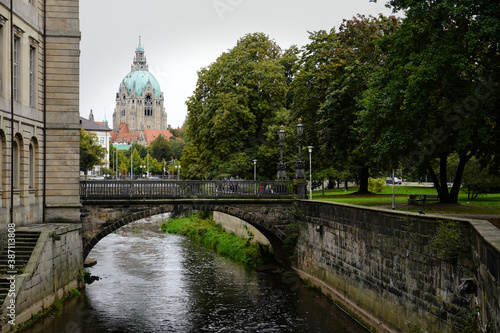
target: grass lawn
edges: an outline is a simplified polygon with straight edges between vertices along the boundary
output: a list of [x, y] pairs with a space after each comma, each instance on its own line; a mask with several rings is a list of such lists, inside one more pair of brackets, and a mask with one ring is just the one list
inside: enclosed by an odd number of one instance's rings
[[[475, 200], [467, 200], [467, 192], [464, 191], [459, 194], [459, 204], [453, 204], [429, 203], [424, 206], [408, 205], [407, 201], [410, 194], [437, 194], [437, 191], [431, 187], [426, 187], [399, 185], [395, 187], [395, 210], [416, 211], [419, 206], [423, 211], [431, 213], [460, 214], [500, 214], [500, 193], [490, 194], [480, 196]], [[324, 201], [329, 201], [367, 206], [378, 206], [391, 209], [392, 205], [392, 185], [387, 185], [382, 192], [366, 195], [361, 195], [353, 194], [359, 189], [356, 187], [351, 187], [347, 192], [340, 189], [326, 190], [324, 196], [321, 191], [313, 191], [313, 200]]]

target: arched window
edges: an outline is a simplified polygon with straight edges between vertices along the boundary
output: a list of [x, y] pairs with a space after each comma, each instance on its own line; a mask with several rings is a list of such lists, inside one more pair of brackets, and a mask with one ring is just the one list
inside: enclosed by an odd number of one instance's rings
[[147, 117], [153, 116], [153, 102], [151, 94], [147, 94], [145, 97], [144, 106], [144, 116], [149, 116]]
[[36, 139], [32, 139], [29, 146], [28, 167], [29, 174], [28, 183], [30, 189], [35, 189], [36, 187], [36, 182], [37, 160], [37, 144]]
[[20, 158], [20, 144], [16, 138], [13, 142], [13, 147], [12, 151], [13, 157], [13, 182], [14, 188], [20, 188]]

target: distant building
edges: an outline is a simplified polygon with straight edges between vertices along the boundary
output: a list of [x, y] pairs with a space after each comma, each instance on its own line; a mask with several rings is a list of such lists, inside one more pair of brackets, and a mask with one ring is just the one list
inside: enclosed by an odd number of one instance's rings
[[161, 133], [167, 140], [170, 136], [167, 124], [167, 114], [164, 108], [164, 95], [161, 91], [159, 84], [155, 77], [149, 72], [143, 48], [139, 37], [139, 44], [136, 49], [134, 58], [130, 73], [128, 73], [119, 85], [119, 89], [116, 95], [116, 106], [113, 115], [113, 125], [112, 142], [118, 144], [126, 144], [130, 145], [134, 142], [144, 145], [149, 145], [152, 137], [157, 136]]
[[90, 174], [96, 175], [100, 174], [101, 168], [109, 168], [110, 166], [109, 156], [110, 142], [112, 129], [108, 127], [108, 123], [106, 119], [103, 120], [103, 122], [95, 122], [94, 120], [93, 111], [91, 110], [89, 115], [89, 119], [87, 119], [80, 117], [81, 128], [88, 132], [96, 134], [98, 138], [100, 145], [106, 149], [106, 153], [105, 157], [100, 164], [94, 166]]

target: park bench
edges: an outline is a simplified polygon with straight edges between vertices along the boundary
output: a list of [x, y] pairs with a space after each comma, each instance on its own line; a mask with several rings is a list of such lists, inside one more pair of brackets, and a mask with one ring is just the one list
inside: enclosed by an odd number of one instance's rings
[[410, 194], [408, 201], [408, 205], [420, 205], [420, 204], [424, 205], [428, 202], [436, 201], [440, 201], [439, 195], [427, 195], [429, 194], [422, 195], [412, 194], [411, 196]]

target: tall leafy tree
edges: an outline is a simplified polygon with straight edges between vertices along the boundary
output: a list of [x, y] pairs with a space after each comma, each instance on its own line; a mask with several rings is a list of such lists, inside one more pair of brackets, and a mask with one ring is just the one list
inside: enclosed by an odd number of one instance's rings
[[367, 193], [370, 170], [376, 167], [376, 163], [372, 157], [361, 144], [361, 137], [357, 125], [358, 114], [363, 108], [360, 102], [362, 96], [367, 87], [367, 82], [369, 78], [379, 67], [383, 66], [385, 55], [378, 46], [380, 39], [393, 33], [398, 28], [398, 21], [394, 18], [388, 18], [381, 15], [377, 18], [373, 17], [365, 17], [360, 15], [349, 20], [344, 21], [336, 35], [337, 47], [333, 53], [334, 61], [337, 65], [336, 76], [328, 88], [326, 99], [318, 111], [319, 139], [323, 153], [332, 157], [333, 165], [339, 170], [348, 170], [359, 179], [360, 185], [358, 193]]
[[239, 40], [234, 48], [223, 54], [210, 66], [199, 71], [196, 89], [187, 102], [188, 112], [187, 126], [188, 138], [182, 157], [183, 176], [187, 178], [214, 179], [235, 176], [251, 178], [253, 173], [252, 159], [265, 160], [265, 156], [259, 156], [259, 146], [265, 142], [267, 129], [275, 117], [276, 112], [285, 107], [287, 86], [283, 68], [279, 63], [281, 51], [278, 45], [267, 36], [261, 33], [253, 33], [245, 36]]
[[82, 129], [81, 128], [80, 135], [80, 170], [85, 172], [86, 175], [88, 171], [94, 166], [101, 163], [105, 156], [107, 152], [105, 148], [100, 145], [97, 135], [94, 133], [88, 132]]
[[[400, 29], [385, 41], [389, 56], [384, 67], [374, 78], [365, 98], [366, 111], [361, 115], [365, 140], [364, 146], [370, 149], [370, 153], [382, 161], [401, 161], [406, 165], [431, 176], [442, 202], [456, 203], [466, 163], [474, 156], [487, 160], [500, 155], [498, 143], [500, 136], [498, 124], [500, 115], [498, 111], [500, 72], [500, 62], [498, 37], [500, 33], [500, 13], [497, 3], [485, 0], [473, 1], [459, 1], [391, 0], [391, 4], [395, 10], [403, 10], [407, 14]], [[447, 172], [448, 157], [455, 152], [459, 157], [451, 187], [447, 186], [449, 179]]]
[[[345, 20], [338, 30], [332, 29], [328, 32], [323, 30], [310, 33], [310, 43], [304, 47], [300, 70], [292, 84], [293, 96], [293, 114], [303, 119], [305, 126], [305, 142], [319, 148], [316, 152], [315, 169], [324, 170], [323, 175], [344, 174], [351, 174], [360, 181], [359, 193], [368, 192], [368, 172], [373, 160], [359, 148], [360, 139], [356, 126], [357, 114], [361, 107], [358, 100], [366, 88], [367, 80], [377, 67], [382, 65], [383, 54], [377, 45], [380, 38], [392, 33], [397, 27], [398, 23], [396, 19], [381, 16], [378, 18], [358, 16], [350, 20]], [[339, 171], [331, 173], [332, 167]]]

